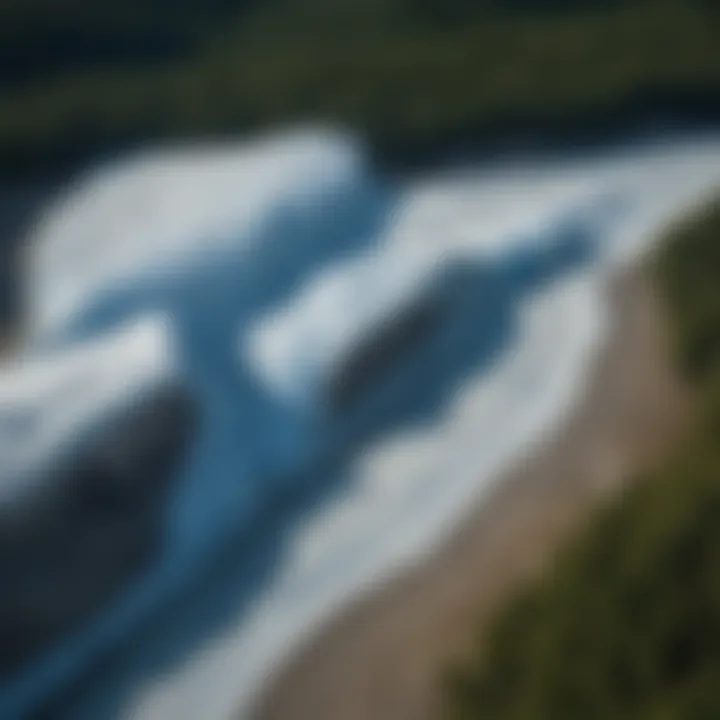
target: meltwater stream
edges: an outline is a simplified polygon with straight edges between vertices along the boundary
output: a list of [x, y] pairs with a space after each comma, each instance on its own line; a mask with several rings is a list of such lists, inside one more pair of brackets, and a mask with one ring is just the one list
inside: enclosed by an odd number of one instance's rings
[[[32, 232], [24, 278], [28, 324], [23, 356], [50, 358], [109, 342], [114, 383], [127, 372], [128, 392], [147, 392], [145, 385], [132, 385], [142, 342], [150, 368], [170, 367], [196, 401], [200, 422], [163, 517], [164, 543], [152, 565], [99, 613], [28, 665], [0, 679], [0, 718], [20, 718], [52, 701], [52, 716], [93, 720], [112, 717], [215, 720], [247, 712], [263, 682], [287, 653], [343, 603], [429, 551], [483, 493], [503, 466], [542, 438], [570, 408], [609, 326], [604, 290], [609, 275], [644, 251], [666, 222], [720, 187], [720, 138], [706, 137], [649, 142], [591, 157], [451, 169], [403, 182], [381, 177], [366, 161], [361, 144], [339, 132], [305, 129], [231, 145], [150, 152], [94, 171], [56, 199]], [[172, 362], [158, 363], [153, 347], [172, 348]]]

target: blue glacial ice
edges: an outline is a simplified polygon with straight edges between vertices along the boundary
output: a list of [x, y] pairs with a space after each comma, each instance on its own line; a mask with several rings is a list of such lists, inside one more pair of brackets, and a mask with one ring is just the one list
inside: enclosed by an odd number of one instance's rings
[[[138, 718], [221, 718], [248, 706], [262, 681], [286, 653], [348, 598], [431, 549], [504, 466], [543, 436], [571, 406], [610, 324], [603, 291], [609, 275], [644, 251], [662, 223], [699, 200], [720, 181], [720, 144], [714, 137], [644, 145], [622, 153], [437, 173], [405, 180], [385, 178], [368, 164], [361, 142], [336, 131], [304, 129], [230, 145], [158, 150], [96, 169], [60, 194], [31, 234], [24, 280], [28, 321], [22, 359], [90, 356], [93, 347], [113, 346], [113, 353], [97, 363], [115, 388], [133, 379], [132, 332], [150, 317], [173, 342], [167, 365], [150, 363], [152, 383], [179, 376], [199, 403], [200, 427], [166, 510], [164, 547], [150, 569], [102, 612], [26, 669], [0, 683], [0, 717], [16, 717], [89, 667], [93, 658], [117, 652], [92, 690], [78, 698], [70, 717], [96, 718], [120, 708]], [[360, 350], [373, 348], [428, 298], [442, 309], [437, 320], [367, 372], [352, 363]], [[332, 409], [332, 379], [349, 372], [360, 376], [359, 401]], [[202, 575], [211, 566], [220, 568], [212, 579]]]

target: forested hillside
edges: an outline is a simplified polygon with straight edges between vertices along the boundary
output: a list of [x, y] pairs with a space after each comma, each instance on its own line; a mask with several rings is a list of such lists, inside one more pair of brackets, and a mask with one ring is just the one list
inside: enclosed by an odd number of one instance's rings
[[202, 43], [213, 35], [227, 17], [234, 17], [247, 6], [248, 0], [129, 0], [122, 1], [93, 0], [6, 0], [0, 6], [0, 80], [5, 88], [36, 82], [97, 68], [144, 63], [177, 58], [200, 50]]
[[44, 167], [98, 150], [148, 139], [237, 132], [248, 128], [309, 118], [345, 122], [366, 131], [381, 148], [413, 147], [440, 141], [458, 131], [553, 126], [574, 118], [589, 122], [652, 103], [682, 113], [687, 105], [720, 111], [720, 6], [711, 0], [317, 0], [8, 0], [0, 8], [0, 173]]

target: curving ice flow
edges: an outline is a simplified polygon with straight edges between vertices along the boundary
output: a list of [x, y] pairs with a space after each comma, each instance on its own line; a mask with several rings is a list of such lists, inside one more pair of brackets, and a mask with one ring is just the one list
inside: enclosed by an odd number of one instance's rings
[[544, 188], [530, 187], [524, 192], [517, 177], [504, 189], [500, 181], [492, 194], [475, 191], [464, 182], [424, 183], [407, 189], [399, 201], [400, 208], [393, 220], [368, 249], [351, 259], [334, 263], [316, 274], [280, 306], [259, 317], [248, 332], [241, 330], [238, 350], [270, 390], [291, 403], [319, 403], [327, 377], [351, 357], [357, 348], [390, 318], [400, 316], [435, 291], [450, 267], [461, 263], [490, 264], [515, 253], [550, 252], [574, 233], [584, 234], [585, 238], [570, 237], [575, 241], [603, 236], [622, 213], [621, 199], [603, 191], [602, 182], [583, 177], [571, 182], [547, 183]]
[[30, 250], [28, 296], [32, 329], [43, 334], [70, 321], [99, 294], [130, 280], [154, 279], [199, 263], [217, 262], [224, 251], [252, 252], [254, 244], [261, 243], [285, 216], [290, 223], [302, 223], [305, 216], [332, 212], [332, 203], [355, 186], [364, 164], [358, 143], [339, 133], [305, 130], [257, 139], [256, 143], [160, 150], [116, 162], [88, 173], [57, 200], [35, 230], [36, 240]]
[[[648, 249], [663, 224], [720, 187], [720, 139], [708, 137], [641, 144], [621, 152], [444, 172], [401, 182], [382, 178], [364, 159], [361, 144], [340, 133], [307, 129], [224, 147], [155, 151], [86, 176], [51, 207], [34, 233], [27, 266], [28, 355], [42, 352], [77, 369], [85, 362], [104, 367], [109, 399], [132, 376], [131, 347], [154, 381], [180, 366], [184, 385], [197, 400], [201, 428], [167, 509], [165, 546], [150, 571], [86, 625], [17, 676], [0, 680], [0, 717], [20, 717], [52, 690], [79, 676], [97, 654], [115, 651], [115, 662], [72, 707], [69, 717], [97, 719], [109, 711], [138, 719], [224, 719], [248, 711], [258, 690], [284, 656], [343, 603], [430, 550], [486, 490], [500, 469], [543, 437], [572, 406], [610, 323], [604, 294], [607, 276]], [[325, 407], [330, 385], [339, 380], [353, 387], [359, 400]], [[222, 600], [223, 617], [205, 618], [203, 608], [215, 606], [202, 593]], [[121, 645], [147, 617], [154, 620], [129, 647]], [[212, 579], [196, 579], [214, 561], [220, 564]], [[163, 318], [163, 329], [140, 317]]]

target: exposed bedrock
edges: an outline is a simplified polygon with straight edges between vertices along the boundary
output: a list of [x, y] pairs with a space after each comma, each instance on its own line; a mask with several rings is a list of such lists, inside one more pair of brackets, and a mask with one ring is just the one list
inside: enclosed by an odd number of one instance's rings
[[385, 319], [363, 337], [331, 375], [327, 387], [327, 398], [329, 407], [334, 414], [350, 408], [375, 380], [401, 361], [403, 356], [412, 352], [417, 345], [425, 340], [433, 333], [441, 319], [442, 306], [436, 293], [429, 294]]
[[46, 467], [35, 492], [21, 494], [13, 501], [0, 506], [0, 673], [12, 672], [56, 639], [60, 639], [113, 596], [152, 559], [160, 543], [164, 503], [174, 471], [188, 447], [195, 420], [194, 405], [187, 393], [176, 385], [166, 385], [150, 393], [76, 443], [71, 454], [67, 454], [53, 467]]

